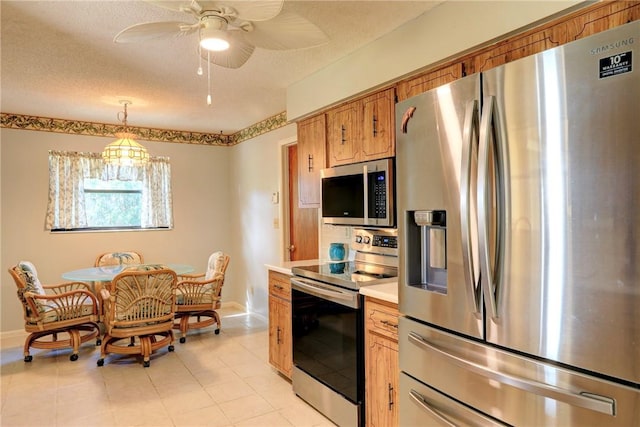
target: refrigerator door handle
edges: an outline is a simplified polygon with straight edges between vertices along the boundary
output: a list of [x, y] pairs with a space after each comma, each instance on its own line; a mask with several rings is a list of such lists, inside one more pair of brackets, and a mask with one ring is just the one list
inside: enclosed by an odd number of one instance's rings
[[443, 425], [450, 427], [457, 427], [454, 423], [449, 422], [445, 417], [440, 414], [434, 409], [429, 406], [425, 398], [418, 392], [412, 389], [411, 388], [409, 394], [413, 401], [415, 401], [423, 410], [427, 412], [439, 421]]
[[[489, 316], [493, 319], [498, 318], [496, 284], [494, 266], [498, 266], [497, 259], [492, 263], [490, 252], [490, 200], [491, 181], [490, 170], [490, 150], [494, 148], [490, 141], [490, 137], [496, 137], [495, 122], [496, 101], [494, 96], [486, 96], [484, 102], [479, 133], [478, 162], [478, 181], [477, 186], [479, 255], [481, 274], [481, 282], [485, 303], [489, 312]], [[496, 236], [496, 258], [499, 253], [500, 236]], [[496, 172], [495, 182], [497, 187], [492, 190], [497, 190], [498, 179], [497, 174], [497, 168], [493, 168]]]
[[477, 152], [476, 148], [478, 131], [478, 100], [473, 100], [468, 103], [466, 107], [463, 128], [463, 140], [461, 174], [460, 209], [461, 221], [461, 232], [463, 256], [463, 267], [465, 276], [466, 288], [468, 292], [468, 299], [473, 305], [472, 309], [475, 316], [479, 318], [482, 314], [481, 309], [481, 301], [478, 283], [477, 273], [475, 269], [474, 258], [474, 251], [477, 251], [477, 246], [472, 243], [472, 234], [474, 230], [471, 223], [472, 217], [472, 201], [471, 197], [472, 193], [472, 166], [475, 160], [477, 164]]
[[587, 392], [583, 392], [575, 393], [558, 387], [498, 371], [450, 353], [438, 347], [417, 333], [412, 331], [408, 335], [410, 341], [420, 346], [436, 353], [450, 360], [464, 369], [475, 373], [507, 385], [548, 398], [553, 399], [575, 406], [584, 408], [612, 416], [615, 415], [615, 401], [607, 397]]

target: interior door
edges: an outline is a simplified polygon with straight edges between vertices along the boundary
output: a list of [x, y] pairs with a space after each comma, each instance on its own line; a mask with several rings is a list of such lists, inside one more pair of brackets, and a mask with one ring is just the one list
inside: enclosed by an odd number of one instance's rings
[[318, 208], [300, 208], [298, 201], [299, 193], [297, 144], [293, 144], [288, 147], [288, 180], [289, 184], [288, 189], [289, 197], [288, 201], [289, 209], [289, 252], [291, 261], [314, 259], [318, 258]]

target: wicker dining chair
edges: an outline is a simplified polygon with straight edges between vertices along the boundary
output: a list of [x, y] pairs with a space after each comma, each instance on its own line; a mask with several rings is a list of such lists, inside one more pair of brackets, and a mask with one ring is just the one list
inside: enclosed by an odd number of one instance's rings
[[176, 309], [174, 329], [179, 329], [181, 333], [180, 342], [185, 343], [188, 330], [204, 328], [216, 324], [215, 334], [219, 334], [221, 327], [221, 319], [217, 311], [221, 306], [221, 294], [227, 268], [231, 257], [218, 250], [209, 257], [206, 273], [181, 275], [177, 284]]
[[174, 271], [162, 265], [142, 265], [127, 267], [109, 283], [108, 287], [101, 290], [103, 305], [103, 318], [105, 334], [102, 340], [101, 355], [97, 362], [98, 366], [103, 366], [107, 354], [142, 355], [144, 368], [150, 366], [150, 357], [153, 352], [168, 345], [168, 351], [174, 351], [173, 321], [175, 312], [175, 288], [177, 277]]
[[[137, 265], [144, 264], [144, 258], [141, 253], [134, 251], [121, 251], [117, 252], [106, 252], [97, 256], [94, 263], [94, 267], [105, 267], [123, 265]], [[94, 291], [98, 299], [98, 304], [101, 317], [102, 315], [101, 288], [108, 288], [108, 282], [97, 282], [93, 284]]]
[[125, 265], [144, 264], [144, 259], [143, 255], [137, 252], [133, 251], [123, 251], [119, 252], [108, 252], [98, 255], [93, 266], [98, 267], [120, 265], [127, 264]]
[[9, 272], [17, 285], [17, 294], [23, 308], [25, 324], [25, 331], [29, 334], [24, 343], [24, 362], [31, 362], [33, 358], [29, 348], [52, 349], [72, 348], [70, 360], [74, 361], [78, 359], [79, 348], [81, 344], [96, 338], [96, 346], [101, 344], [99, 336], [100, 332], [97, 300], [91, 291], [88, 284], [81, 282], [68, 282], [50, 285], [44, 285], [39, 281], [36, 268], [31, 262], [23, 261], [10, 268]]

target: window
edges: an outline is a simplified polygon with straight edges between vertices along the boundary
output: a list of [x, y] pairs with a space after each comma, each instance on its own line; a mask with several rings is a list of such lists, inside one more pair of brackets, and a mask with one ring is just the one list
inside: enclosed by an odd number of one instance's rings
[[109, 227], [141, 227], [142, 182], [138, 181], [105, 180], [97, 179], [84, 179], [84, 190], [85, 208], [88, 227], [94, 228]]
[[164, 157], [152, 157], [146, 164], [136, 167], [128, 166], [106, 165], [102, 160], [100, 153], [89, 153], [49, 151], [49, 197], [46, 221], [47, 228], [56, 231], [171, 228], [173, 224], [172, 215], [171, 178], [169, 160]]

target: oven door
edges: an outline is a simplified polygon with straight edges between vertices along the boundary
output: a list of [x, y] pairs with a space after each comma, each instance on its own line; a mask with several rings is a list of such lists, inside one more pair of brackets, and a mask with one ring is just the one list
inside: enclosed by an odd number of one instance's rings
[[355, 404], [362, 404], [364, 397], [364, 335], [362, 302], [362, 296], [357, 292], [304, 278], [296, 277], [291, 279], [292, 291], [293, 362], [296, 367]]

